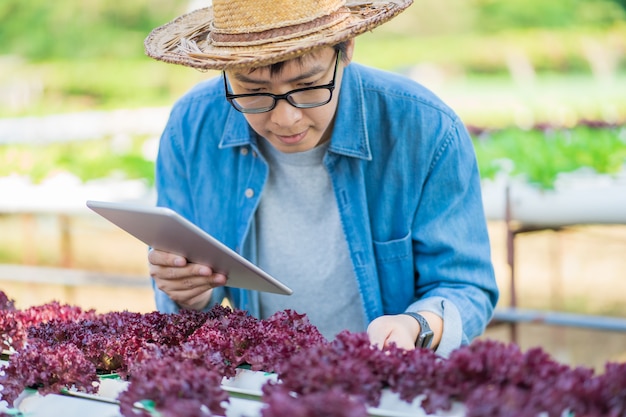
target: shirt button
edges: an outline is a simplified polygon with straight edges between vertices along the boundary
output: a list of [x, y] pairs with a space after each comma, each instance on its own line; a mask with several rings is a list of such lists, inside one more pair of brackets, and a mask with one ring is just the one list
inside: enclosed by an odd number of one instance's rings
[[240, 153], [241, 151], [241, 155], [245, 156], [247, 155], [249, 151], [248, 148], [244, 147], [242, 147]]
[[248, 198], [252, 198], [254, 196], [254, 192], [253, 189], [249, 188], [245, 190], [245, 196]]
[[257, 155], [256, 151], [253, 151], [252, 154], [255, 159], [257, 156]]

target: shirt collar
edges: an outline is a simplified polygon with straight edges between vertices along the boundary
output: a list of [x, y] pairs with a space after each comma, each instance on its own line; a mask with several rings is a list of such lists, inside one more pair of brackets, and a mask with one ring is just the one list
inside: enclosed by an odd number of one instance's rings
[[367, 118], [366, 107], [360, 73], [357, 69], [358, 64], [352, 63], [345, 68], [343, 76], [334, 128], [329, 149], [332, 152], [343, 155], [368, 160], [372, 159], [369, 141], [369, 137], [366, 124]]
[[253, 142], [256, 142], [256, 135], [252, 128], [248, 124], [243, 114], [237, 111], [224, 99], [224, 101], [229, 108], [224, 130], [219, 146], [220, 149], [232, 147], [249, 145]]

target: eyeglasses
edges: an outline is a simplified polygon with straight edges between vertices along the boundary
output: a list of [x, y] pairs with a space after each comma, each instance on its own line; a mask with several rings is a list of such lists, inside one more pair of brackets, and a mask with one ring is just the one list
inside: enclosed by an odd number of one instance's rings
[[305, 109], [323, 106], [331, 101], [334, 88], [337, 70], [341, 52], [337, 51], [333, 77], [330, 83], [324, 85], [301, 88], [292, 90], [284, 94], [276, 95], [269, 93], [233, 94], [229, 92], [225, 72], [223, 72], [223, 79], [226, 98], [235, 109], [243, 113], [248, 113], [257, 114], [271, 111], [276, 107], [278, 100], [283, 99], [296, 108]]

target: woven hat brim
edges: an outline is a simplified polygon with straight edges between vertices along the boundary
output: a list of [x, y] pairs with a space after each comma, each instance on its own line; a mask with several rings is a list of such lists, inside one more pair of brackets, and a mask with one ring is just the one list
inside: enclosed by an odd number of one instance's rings
[[315, 33], [286, 40], [279, 40], [270, 44], [249, 46], [216, 46], [206, 41], [213, 18], [213, 12], [211, 7], [195, 10], [153, 30], [144, 41], [145, 54], [157, 60], [204, 70], [221, 70], [264, 66], [291, 59], [323, 46], [335, 45], [371, 30], [394, 17], [406, 9], [414, 0], [388, 0], [390, 1], [349, 2], [348, 7], [350, 16], [338, 25], [321, 29]]

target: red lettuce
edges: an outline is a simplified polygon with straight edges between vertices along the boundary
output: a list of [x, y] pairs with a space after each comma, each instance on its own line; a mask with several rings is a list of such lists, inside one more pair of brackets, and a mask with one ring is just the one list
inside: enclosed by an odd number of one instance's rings
[[69, 388], [73, 387], [80, 391], [91, 393], [97, 392], [99, 380], [94, 365], [85, 358], [83, 354], [76, 346], [69, 344], [59, 344], [53, 347], [34, 341], [11, 356], [9, 362], [3, 369], [3, 373], [0, 377], [0, 383], [3, 387], [2, 398], [11, 406], [26, 387], [37, 388], [41, 394], [58, 393], [64, 388]]
[[163, 417], [175, 417], [179, 416], [194, 417], [207, 417], [215, 415], [225, 416], [225, 409], [221, 403], [228, 401], [228, 395], [221, 387], [222, 376], [219, 371], [208, 367], [199, 366], [196, 360], [169, 357], [165, 355], [146, 358], [132, 367], [132, 374], [128, 388], [119, 395], [120, 411], [124, 416], [133, 417], [143, 416], [150, 417], [149, 411], [138, 411], [134, 404], [138, 402], [145, 404], [149, 401], [152, 407]]

